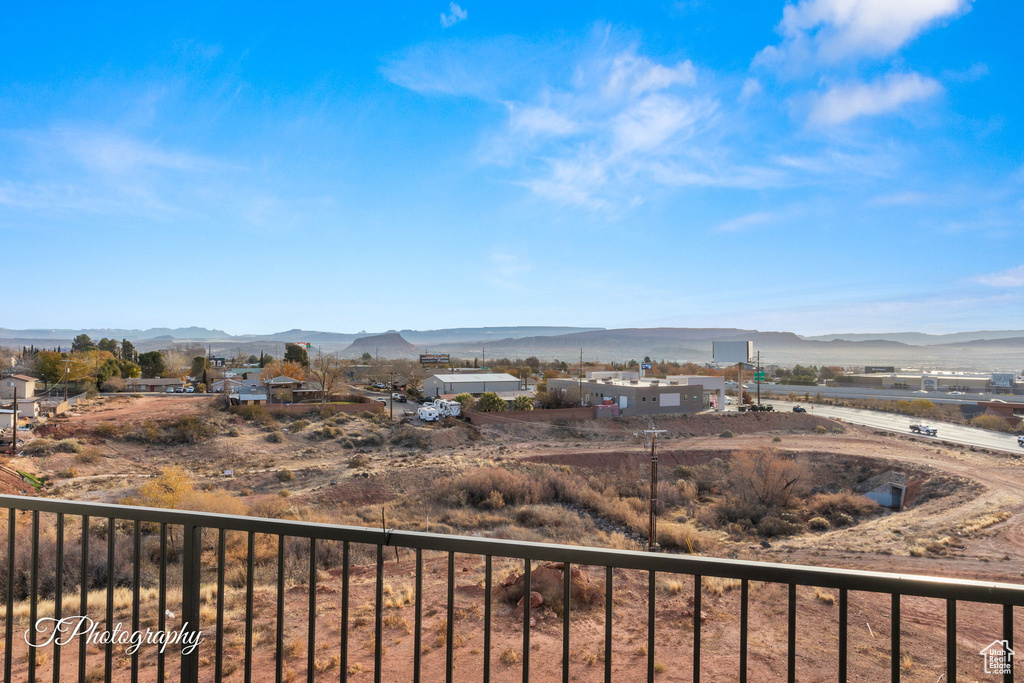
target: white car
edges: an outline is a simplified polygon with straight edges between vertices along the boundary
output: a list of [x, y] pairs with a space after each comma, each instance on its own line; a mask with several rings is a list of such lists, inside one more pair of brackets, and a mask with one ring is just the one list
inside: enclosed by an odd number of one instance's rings
[[387, 399], [383, 397], [376, 397], [374, 400], [377, 402], [387, 405]]
[[195, 392], [195, 388], [193, 386], [189, 386], [185, 388], [185, 393], [193, 393]]
[[960, 395], [964, 395], [964, 392], [958, 391], [952, 391], [947, 395], [955, 395], [959, 396]]

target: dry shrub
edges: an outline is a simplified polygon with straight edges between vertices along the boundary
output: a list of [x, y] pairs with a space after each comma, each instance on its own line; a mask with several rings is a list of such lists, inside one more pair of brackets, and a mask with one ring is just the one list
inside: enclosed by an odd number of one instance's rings
[[756, 450], [739, 451], [734, 454], [729, 471], [728, 478], [730, 493], [742, 504], [749, 506], [758, 505], [771, 510], [790, 506], [791, 502], [807, 488], [810, 474], [804, 464], [789, 456], [784, 455], [773, 449], [764, 448]]
[[791, 518], [772, 514], [764, 517], [758, 522], [756, 526], [758, 534], [763, 537], [770, 538], [781, 536], [797, 534], [803, 531], [803, 527], [796, 521]]
[[451, 499], [452, 488], [464, 495], [464, 503], [483, 508], [491, 498], [491, 492], [498, 492], [506, 505], [519, 505], [539, 502], [543, 488], [537, 479], [519, 471], [511, 471], [496, 467], [471, 469], [453, 480], [449, 480], [447, 489], [442, 489], [442, 496]]
[[732, 438], [736, 435], [730, 430], [725, 430], [718, 435], [722, 438]]
[[808, 527], [813, 530], [818, 531], [828, 531], [832, 526], [828, 519], [818, 516], [819, 517], [814, 517], [808, 520]]
[[234, 413], [245, 420], [260, 423], [266, 423], [274, 420], [262, 405], [242, 405], [229, 408], [230, 412]]
[[828, 433], [828, 429], [825, 426], [821, 425], [817, 425], [813, 430], [814, 433], [819, 434], [824, 434]]
[[335, 427], [328, 425], [323, 425], [318, 429], [314, 429], [308, 434], [307, 438], [311, 440], [330, 440], [342, 435], [343, 431]]
[[125, 424], [112, 421], [100, 423], [93, 428], [94, 433], [103, 438], [112, 438], [121, 436], [125, 430]]
[[1015, 432], [1015, 427], [1005, 419], [995, 415], [980, 415], [968, 421], [970, 425], [979, 428], [1008, 433]]
[[288, 468], [283, 468], [278, 471], [276, 475], [277, 479], [281, 482], [285, 482], [293, 480], [295, 477], [294, 473]]
[[284, 440], [284, 434], [280, 431], [273, 431], [266, 435], [265, 440], [271, 443], [282, 443]]
[[46, 456], [56, 453], [72, 453], [76, 454], [82, 452], [82, 445], [75, 439], [69, 438], [67, 439], [55, 440], [44, 437], [30, 441], [25, 445], [23, 451], [26, 455], [37, 456]]
[[711, 594], [721, 596], [730, 591], [740, 586], [742, 582], [738, 579], [717, 577], [711, 576], [703, 576], [702, 581], [703, 589]]
[[836, 526], [845, 526], [849, 523], [842, 515], [853, 520], [858, 520], [878, 514], [882, 510], [876, 502], [864, 496], [846, 492], [817, 494], [807, 501], [807, 509], [810, 516], [814, 518], [823, 518]]
[[290, 432], [300, 432], [311, 424], [308, 420], [303, 419], [299, 419], [292, 423], [290, 427]]
[[690, 524], [663, 522], [657, 528], [657, 538], [659, 545], [666, 549], [693, 554], [707, 550], [711, 544], [710, 537], [700, 532]]
[[429, 441], [420, 430], [408, 425], [401, 425], [393, 431], [389, 440], [390, 444], [404, 447], [425, 449], [430, 445]]

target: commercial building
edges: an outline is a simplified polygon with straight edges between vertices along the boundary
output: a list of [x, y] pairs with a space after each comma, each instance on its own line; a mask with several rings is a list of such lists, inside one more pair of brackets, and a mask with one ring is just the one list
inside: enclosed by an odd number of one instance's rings
[[516, 392], [522, 388], [522, 381], [517, 377], [504, 373], [493, 373], [471, 374], [448, 373], [432, 375], [422, 381], [424, 396], [435, 397], [447, 394], [456, 394], [465, 393], [477, 395], [487, 392]]
[[585, 405], [599, 405], [608, 401], [618, 406], [621, 416], [642, 415], [694, 413], [707, 409], [713, 404], [724, 407], [724, 384], [720, 391], [720, 398], [713, 399], [709, 394], [719, 393], [713, 390], [706, 393], [704, 385], [694, 380], [721, 379], [679, 375], [667, 378], [606, 379], [590, 378], [582, 380], [566, 378], [548, 379], [547, 392], [561, 392], [574, 397], [577, 391], [582, 391], [581, 401]]
[[1016, 382], [1013, 374], [976, 374], [944, 372], [923, 373], [917, 372], [895, 372], [885, 373], [870, 372], [844, 376], [837, 386], [850, 386], [900, 390], [948, 392], [957, 391], [965, 393], [1016, 393], [1024, 391], [1024, 386]]

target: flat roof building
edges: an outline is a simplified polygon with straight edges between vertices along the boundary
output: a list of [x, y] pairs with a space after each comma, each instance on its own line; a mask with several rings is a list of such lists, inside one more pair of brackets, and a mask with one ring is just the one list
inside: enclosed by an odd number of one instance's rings
[[433, 375], [423, 380], [423, 394], [429, 397], [436, 397], [445, 394], [458, 394], [462, 393], [477, 394], [488, 392], [509, 392], [520, 391], [523, 382], [518, 377], [505, 373], [487, 373], [475, 374], [447, 373]]
[[724, 384], [717, 392], [714, 388], [706, 391], [704, 385], [696, 380], [721, 380], [722, 378], [679, 375], [668, 378], [603, 379], [595, 378], [584, 379], [560, 378], [548, 379], [547, 391], [565, 392], [568, 396], [582, 390], [581, 402], [585, 405], [599, 405], [610, 402], [618, 406], [622, 416], [639, 415], [695, 413], [716, 406], [724, 409]]

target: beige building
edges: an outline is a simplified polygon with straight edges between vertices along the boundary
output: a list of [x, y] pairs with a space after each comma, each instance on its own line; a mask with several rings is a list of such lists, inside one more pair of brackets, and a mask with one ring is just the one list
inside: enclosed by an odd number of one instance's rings
[[0, 379], [0, 398], [9, 400], [16, 397], [19, 399], [28, 399], [35, 396], [35, 388], [36, 384], [39, 380], [25, 375], [15, 374]]
[[639, 378], [635, 379], [607, 379], [589, 378], [582, 381], [570, 378], [552, 378], [547, 381], [547, 392], [563, 392], [571, 396], [581, 389], [583, 405], [599, 405], [609, 401], [618, 406], [622, 416], [641, 415], [695, 413], [706, 409], [704, 385], [691, 383], [689, 376], [677, 376], [676, 379]]

